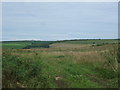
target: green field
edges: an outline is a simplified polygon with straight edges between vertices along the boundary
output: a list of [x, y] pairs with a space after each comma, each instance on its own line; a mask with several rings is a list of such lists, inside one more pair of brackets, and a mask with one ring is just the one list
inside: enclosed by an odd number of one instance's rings
[[3, 84], [3, 88], [117, 88], [118, 86], [118, 63], [117, 54], [119, 50], [118, 49], [118, 40], [110, 40], [105, 39], [107, 40], [75, 40], [53, 41], [13, 41], [5, 42], [5, 40], [2, 44], [3, 50], [2, 54]]
[[2, 48], [5, 49], [3, 48], [8, 49], [12, 49], [12, 48], [16, 49], [20, 49], [26, 46], [26, 45], [30, 45], [32, 43], [30, 42], [21, 42], [23, 41], [19, 42], [15, 41], [17, 42], [13, 41], [9, 42], [11, 41], [8, 42], [4, 42], [6, 41], [2, 42]]
[[45, 44], [43, 45], [51, 43], [54, 41], [3, 41], [2, 44], [2, 48], [5, 49], [22, 49], [26, 47], [27, 46], [33, 46], [37, 44], [40, 44], [38, 45], [39, 47], [41, 43], [42, 44]]

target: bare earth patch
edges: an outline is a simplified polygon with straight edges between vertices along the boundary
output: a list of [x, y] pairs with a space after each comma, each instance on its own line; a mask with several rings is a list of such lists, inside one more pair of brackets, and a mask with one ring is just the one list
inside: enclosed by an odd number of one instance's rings
[[55, 82], [59, 89], [60, 88], [66, 88], [67, 87], [67, 83], [64, 81], [62, 77], [58, 76], [55, 77]]

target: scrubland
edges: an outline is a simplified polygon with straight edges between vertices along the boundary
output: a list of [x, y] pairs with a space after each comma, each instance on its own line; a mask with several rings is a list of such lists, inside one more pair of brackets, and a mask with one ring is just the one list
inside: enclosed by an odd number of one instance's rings
[[2, 73], [3, 84], [3, 88], [117, 88], [118, 86], [118, 73], [119, 75], [118, 68], [118, 52], [119, 52], [118, 48], [118, 44], [114, 43], [106, 44], [93, 44], [89, 43], [85, 44], [86, 43], [79, 44], [81, 43], [76, 43], [73, 41], [69, 41], [71, 42], [65, 41], [67, 42], [54, 43], [50, 44], [50, 48], [41, 48], [21, 49], [15, 49], [3, 48], [2, 55], [2, 67], [3, 75]]

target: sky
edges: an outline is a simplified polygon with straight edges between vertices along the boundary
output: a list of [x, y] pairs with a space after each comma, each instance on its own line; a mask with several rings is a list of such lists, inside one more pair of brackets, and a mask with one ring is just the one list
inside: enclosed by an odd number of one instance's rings
[[118, 38], [118, 3], [116, 2], [77, 2], [75, 3], [71, 2], [6, 2], [2, 3], [2, 40], [4, 41], [17, 40], [55, 40], [84, 39], [114, 39]]

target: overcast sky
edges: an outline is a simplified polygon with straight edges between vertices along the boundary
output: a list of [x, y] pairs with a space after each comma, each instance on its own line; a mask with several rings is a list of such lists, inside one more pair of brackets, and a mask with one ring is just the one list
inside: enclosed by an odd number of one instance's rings
[[104, 3], [96, 2], [98, 3], [93, 2], [83, 3], [82, 2], [76, 3], [69, 3], [61, 2], [56, 3], [50, 2], [49, 3], [43, 2], [36, 3], [30, 2], [25, 2], [19, 3], [21, 2], [15, 3], [11, 2], [7, 3], [7, 2], [2, 4], [2, 8], [3, 14], [2, 12], [3, 19], [2, 24], [3, 36], [2, 40], [56, 40], [75, 39], [86, 39], [86, 38], [90, 39], [90, 38], [94, 39], [99, 38], [103, 39], [110, 38], [108, 39], [114, 38], [118, 38], [118, 3], [116, 2], [107, 3], [103, 2]]

